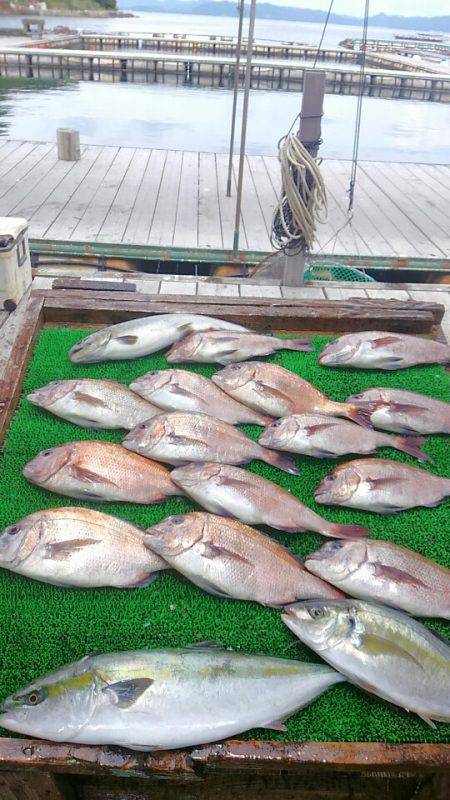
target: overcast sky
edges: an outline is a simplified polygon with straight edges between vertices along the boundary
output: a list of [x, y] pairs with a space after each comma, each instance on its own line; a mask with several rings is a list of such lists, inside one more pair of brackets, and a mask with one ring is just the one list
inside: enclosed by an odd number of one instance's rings
[[[370, 13], [375, 14], [381, 12], [406, 16], [437, 16], [450, 14], [450, 0], [370, 0]], [[352, 14], [362, 17], [365, 4], [363, 0], [334, 0], [333, 10], [337, 13]], [[282, 5], [290, 5], [305, 8], [324, 9], [328, 11], [330, 0], [268, 0], [271, 2]]]

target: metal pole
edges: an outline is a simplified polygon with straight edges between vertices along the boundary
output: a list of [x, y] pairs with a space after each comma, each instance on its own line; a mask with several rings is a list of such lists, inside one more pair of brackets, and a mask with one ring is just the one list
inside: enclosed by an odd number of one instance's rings
[[256, 0], [251, 0], [248, 35], [247, 54], [244, 85], [244, 95], [242, 115], [238, 178], [237, 188], [235, 222], [233, 246], [233, 259], [237, 257], [239, 246], [239, 235], [241, 207], [244, 166], [249, 100], [251, 77], [252, 60], [256, 11]]
[[232, 167], [234, 147], [237, 103], [239, 84], [240, 61], [242, 49], [242, 36], [245, 2], [245, 0], [240, 0], [239, 11], [239, 19], [236, 52], [236, 61], [234, 71], [234, 82], [233, 95], [232, 114], [230, 140], [229, 155], [227, 183], [227, 187], [226, 196], [231, 197], [231, 185]]

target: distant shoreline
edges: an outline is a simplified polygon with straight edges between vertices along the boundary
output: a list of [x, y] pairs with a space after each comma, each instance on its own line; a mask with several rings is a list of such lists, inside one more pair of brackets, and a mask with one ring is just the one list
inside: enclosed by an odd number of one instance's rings
[[140, 15], [123, 10], [81, 9], [76, 10], [63, 8], [57, 9], [47, 9], [44, 11], [31, 8], [17, 8], [5, 11], [0, 11], [0, 19], [7, 16], [24, 17], [22, 18], [34, 17], [38, 18], [43, 17], [59, 17], [90, 18], [135, 18]]

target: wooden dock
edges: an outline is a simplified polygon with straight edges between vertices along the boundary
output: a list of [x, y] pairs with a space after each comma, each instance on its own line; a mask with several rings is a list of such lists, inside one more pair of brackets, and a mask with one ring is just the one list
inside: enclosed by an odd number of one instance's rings
[[[23, 216], [29, 220], [32, 239], [153, 246], [157, 248], [173, 247], [205, 254], [219, 250], [224, 260], [228, 259], [233, 239], [235, 197], [226, 198], [227, 155], [223, 154], [89, 145], [83, 145], [81, 160], [77, 162], [58, 161], [55, 144], [0, 139], [0, 215]], [[448, 212], [450, 205], [450, 168], [446, 166], [387, 162], [361, 162], [358, 171], [353, 221], [346, 225], [347, 191], [351, 164], [346, 161], [326, 159], [321, 165], [328, 192], [328, 219], [318, 227], [317, 251], [328, 255], [380, 257], [391, 260], [432, 259], [438, 269], [449, 265], [450, 239]], [[243, 196], [240, 246], [243, 255], [250, 250], [261, 255], [270, 250], [269, 232], [280, 183], [279, 163], [275, 157], [247, 155]]]
[[[0, 76], [116, 82], [150, 83], [167, 82], [189, 85], [232, 88], [234, 81], [235, 59], [231, 56], [203, 55], [147, 51], [112, 51], [40, 47], [0, 48]], [[447, 74], [403, 70], [367, 67], [363, 76], [357, 64], [331, 64], [321, 64], [321, 69], [325, 74], [325, 92], [336, 94], [365, 95], [373, 97], [398, 98], [440, 102], [450, 102], [450, 78]], [[284, 59], [253, 58], [251, 69], [251, 88], [290, 91], [302, 91], [305, 72], [311, 67], [310, 62]], [[239, 74], [239, 83], [243, 86], [244, 66]]]

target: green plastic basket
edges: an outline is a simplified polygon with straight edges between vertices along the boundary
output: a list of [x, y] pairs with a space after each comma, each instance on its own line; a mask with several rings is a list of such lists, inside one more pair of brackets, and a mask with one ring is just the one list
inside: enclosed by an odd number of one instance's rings
[[375, 279], [368, 275], [363, 271], [353, 267], [343, 265], [339, 263], [334, 263], [330, 262], [311, 266], [304, 272], [304, 281], [319, 280], [324, 281], [328, 280], [333, 281], [347, 281], [370, 282], [375, 282]]

